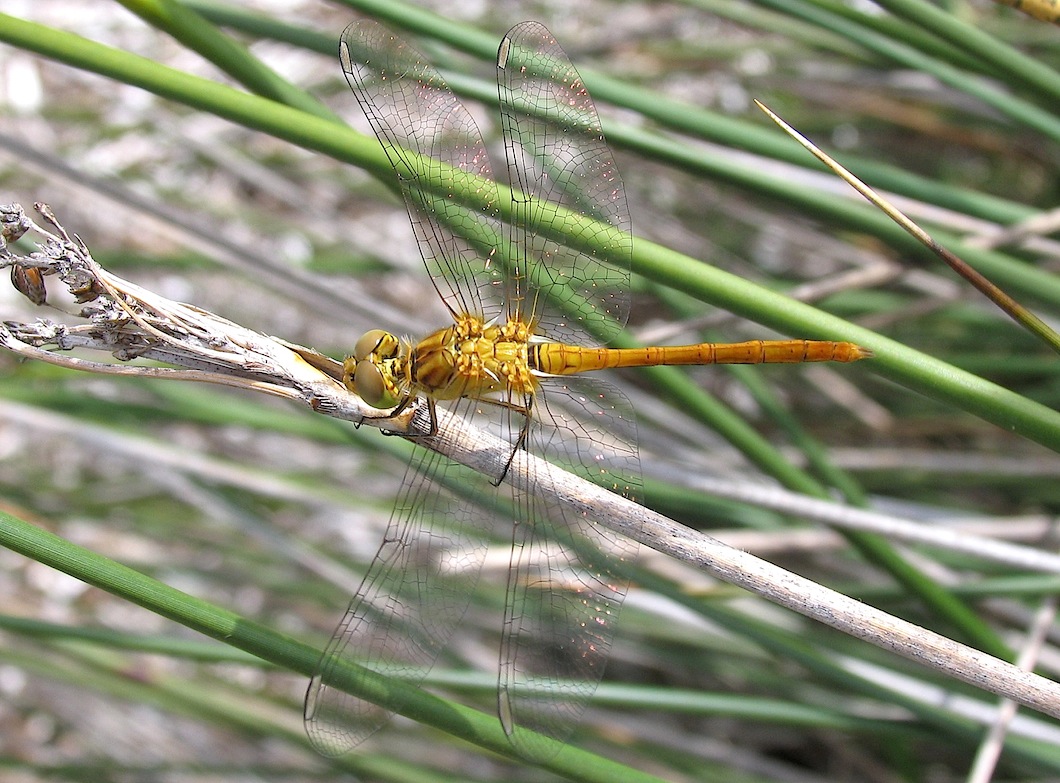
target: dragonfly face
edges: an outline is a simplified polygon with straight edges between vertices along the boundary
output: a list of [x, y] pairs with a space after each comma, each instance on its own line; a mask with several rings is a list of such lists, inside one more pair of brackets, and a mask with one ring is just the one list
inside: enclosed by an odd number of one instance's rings
[[358, 395], [368, 404], [378, 409], [389, 409], [397, 405], [407, 397], [409, 388], [408, 349], [394, 334], [376, 328], [365, 333], [356, 343], [353, 356], [344, 360], [344, 384]]

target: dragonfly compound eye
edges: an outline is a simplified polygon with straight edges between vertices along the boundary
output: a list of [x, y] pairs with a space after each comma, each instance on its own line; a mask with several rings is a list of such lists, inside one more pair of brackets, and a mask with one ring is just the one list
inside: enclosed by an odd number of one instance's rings
[[370, 360], [362, 360], [357, 363], [353, 378], [354, 389], [364, 402], [375, 408], [382, 409], [393, 407], [398, 401], [398, 397], [393, 379], [386, 376], [386, 367], [377, 364]]
[[396, 357], [399, 351], [400, 345], [399, 340], [393, 334], [380, 329], [374, 329], [365, 333], [357, 342], [354, 349], [354, 358], [359, 362], [368, 359], [370, 354], [374, 354], [381, 359], [387, 359]]

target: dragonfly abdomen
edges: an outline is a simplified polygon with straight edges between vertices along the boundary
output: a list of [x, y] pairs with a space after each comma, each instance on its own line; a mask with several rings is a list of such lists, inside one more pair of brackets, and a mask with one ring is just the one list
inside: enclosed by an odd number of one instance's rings
[[531, 355], [534, 368], [546, 374], [567, 375], [608, 368], [636, 367], [664, 365], [744, 364], [821, 362], [826, 361], [853, 362], [872, 355], [868, 350], [850, 342], [796, 340], [770, 341], [754, 340], [740, 343], [705, 343], [682, 346], [660, 346], [624, 349], [588, 348], [556, 343], [544, 343], [532, 347]]

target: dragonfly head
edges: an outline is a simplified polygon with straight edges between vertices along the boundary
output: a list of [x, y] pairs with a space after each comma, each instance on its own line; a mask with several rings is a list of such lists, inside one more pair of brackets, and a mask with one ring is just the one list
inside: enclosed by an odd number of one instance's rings
[[377, 409], [392, 408], [400, 402], [404, 395], [401, 389], [401, 381], [407, 374], [404, 369], [407, 364], [407, 355], [402, 350], [401, 341], [394, 335], [383, 330], [375, 329], [367, 332], [356, 343], [353, 356], [344, 361], [344, 383], [368, 404]]

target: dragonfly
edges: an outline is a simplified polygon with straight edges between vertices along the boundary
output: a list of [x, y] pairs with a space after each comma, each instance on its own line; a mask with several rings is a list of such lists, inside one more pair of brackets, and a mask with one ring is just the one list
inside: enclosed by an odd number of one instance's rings
[[[331, 685], [338, 669], [350, 662], [420, 683], [449, 645], [465, 614], [494, 530], [510, 539], [511, 551], [499, 645], [497, 711], [502, 728], [519, 756], [543, 761], [568, 739], [603, 676], [638, 544], [553, 500], [550, 491], [561, 468], [639, 502], [641, 483], [633, 406], [616, 386], [586, 371], [652, 365], [859, 360], [869, 352], [852, 343], [793, 340], [616, 349], [602, 347], [622, 329], [628, 316], [632, 235], [624, 189], [592, 99], [573, 64], [543, 24], [523, 22], [504, 35], [497, 57], [499, 115], [509, 186], [498, 186], [485, 142], [467, 109], [419, 52], [379, 23], [362, 19], [341, 34], [340, 60], [345, 76], [394, 169], [428, 275], [453, 322], [416, 342], [376, 328], [362, 336], [344, 365], [344, 383], [384, 417], [395, 416], [415, 403], [427, 403], [432, 437], [441, 438], [435, 405], [445, 406], [455, 421], [497, 433], [511, 449], [490, 476], [473, 475], [433, 450], [416, 449], [382, 544], [321, 658], [305, 698], [305, 724], [313, 745], [327, 756], [344, 753], [376, 731], [393, 713]], [[506, 501], [494, 506], [481, 501], [493, 493]], [[574, 219], [574, 239], [559, 232]]]

